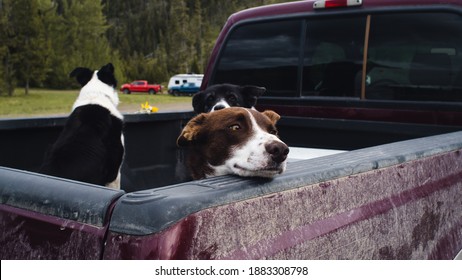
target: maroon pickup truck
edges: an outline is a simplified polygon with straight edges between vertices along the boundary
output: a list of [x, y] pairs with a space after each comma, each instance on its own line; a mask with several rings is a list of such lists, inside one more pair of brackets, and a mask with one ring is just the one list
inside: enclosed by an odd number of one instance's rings
[[459, 72], [462, 68], [462, 8], [462, 1], [372, 0], [294, 2], [245, 10], [230, 16], [217, 40], [201, 87], [224, 82], [265, 86], [268, 92], [258, 100], [258, 110], [273, 109], [283, 116], [277, 126], [281, 137], [291, 148], [287, 171], [271, 180], [226, 176], [190, 181], [181, 177], [184, 161], [184, 152], [176, 147], [176, 139], [185, 123], [194, 116], [194, 112], [125, 115], [125, 134], [126, 154], [122, 168], [122, 190], [118, 191], [84, 183], [35, 174], [48, 144], [57, 138], [65, 118], [45, 118], [0, 120], [0, 259], [457, 259], [462, 247], [462, 89]]
[[155, 94], [161, 91], [162, 90], [162, 86], [158, 84], [149, 84], [148, 81], [144, 80], [138, 80], [128, 84], [123, 84], [119, 90], [125, 94], [129, 94], [132, 92], [147, 92], [150, 94]]

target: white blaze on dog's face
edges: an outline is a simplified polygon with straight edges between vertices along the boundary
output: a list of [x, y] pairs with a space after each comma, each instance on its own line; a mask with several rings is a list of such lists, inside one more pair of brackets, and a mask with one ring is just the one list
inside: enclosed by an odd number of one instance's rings
[[194, 179], [229, 174], [250, 177], [272, 177], [283, 172], [286, 167], [286, 160], [289, 149], [277, 136], [276, 123], [280, 116], [272, 111], [259, 112], [254, 110], [237, 107], [232, 107], [206, 114], [202, 114], [196, 117], [189, 122], [178, 139], [178, 145], [190, 147], [191, 156], [188, 163]]
[[[215, 175], [221, 175], [228, 174], [230, 169], [235, 174], [242, 176], [272, 177], [285, 171], [286, 165], [286, 160], [289, 149], [286, 144], [281, 141], [277, 136], [277, 131], [275, 125], [276, 121], [279, 119], [279, 115], [271, 111], [267, 111], [260, 113], [254, 110], [246, 110], [250, 117], [251, 127], [249, 137], [245, 142], [235, 146], [232, 150], [232, 156], [222, 165], [215, 167]], [[238, 129], [232, 133], [240, 133], [239, 124], [230, 130]]]
[[229, 108], [230, 106], [226, 100], [222, 98], [223, 99], [218, 100], [215, 105], [211, 108], [210, 112], [212, 112], [226, 108]]

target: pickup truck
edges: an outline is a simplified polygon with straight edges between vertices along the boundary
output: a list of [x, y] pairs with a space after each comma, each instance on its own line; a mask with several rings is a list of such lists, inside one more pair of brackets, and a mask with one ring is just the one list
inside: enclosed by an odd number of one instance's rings
[[[189, 181], [183, 177], [184, 151], [176, 147], [176, 139], [185, 123], [195, 115], [192, 111], [147, 114], [125, 115], [125, 140], [126, 154], [122, 168], [122, 191], [35, 173], [47, 147], [59, 134], [66, 118], [60, 117], [0, 120], [0, 259], [436, 259], [455, 259], [462, 248], [462, 93], [457, 85], [457, 71], [462, 64], [462, 3], [458, 1], [421, 1], [363, 0], [341, 7], [335, 4], [352, 1], [302, 1], [245, 10], [231, 15], [221, 31], [211, 55], [202, 86], [225, 82], [265, 86], [268, 92], [258, 100], [257, 110], [273, 109], [282, 116], [278, 126], [280, 136], [291, 148], [286, 172], [272, 179], [225, 176]], [[413, 57], [421, 53], [440, 57], [432, 64], [414, 61]], [[443, 54], [449, 56], [452, 65], [449, 69], [441, 67]]]
[[123, 84], [119, 90], [125, 94], [129, 94], [132, 92], [147, 92], [150, 94], [155, 94], [162, 90], [162, 86], [158, 84], [149, 84], [148, 81], [144, 80], [138, 80], [132, 82], [128, 84]]

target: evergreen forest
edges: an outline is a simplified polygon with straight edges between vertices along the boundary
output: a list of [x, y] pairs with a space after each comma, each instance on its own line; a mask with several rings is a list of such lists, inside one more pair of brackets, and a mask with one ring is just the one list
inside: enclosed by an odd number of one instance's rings
[[285, 1], [269, 0], [111, 0], [0, 0], [0, 95], [13, 95], [15, 88], [23, 88], [26, 95], [30, 87], [58, 89], [65, 89], [78, 86], [69, 79], [68, 75], [74, 68], [79, 66], [97, 69], [109, 62], [114, 63], [119, 84], [136, 79], [145, 79], [152, 83], [167, 82], [170, 76], [180, 73], [202, 73], [212, 48], [221, 28], [231, 14], [242, 9]]

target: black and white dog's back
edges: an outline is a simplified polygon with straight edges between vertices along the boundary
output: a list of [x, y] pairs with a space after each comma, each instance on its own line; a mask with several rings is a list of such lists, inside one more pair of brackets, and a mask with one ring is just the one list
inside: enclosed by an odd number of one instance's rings
[[252, 86], [253, 85], [241, 86], [230, 84], [216, 84], [218, 85], [213, 85], [204, 90], [199, 92], [194, 95], [192, 103], [195, 113], [206, 113], [230, 107], [236, 107], [253, 108], [256, 104], [257, 100], [266, 90], [264, 87]]
[[56, 141], [46, 153], [40, 172], [45, 174], [120, 189], [120, 169], [124, 153], [124, 141], [122, 132], [123, 126], [123, 117], [117, 108], [119, 101], [116, 89], [117, 82], [114, 76], [114, 66], [109, 63], [96, 72], [86, 68], [78, 67], [70, 73], [70, 77], [75, 77], [82, 87], [78, 97], [73, 106], [72, 112], [66, 122], [63, 130]]

